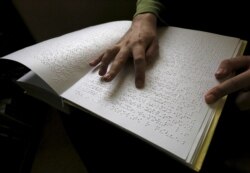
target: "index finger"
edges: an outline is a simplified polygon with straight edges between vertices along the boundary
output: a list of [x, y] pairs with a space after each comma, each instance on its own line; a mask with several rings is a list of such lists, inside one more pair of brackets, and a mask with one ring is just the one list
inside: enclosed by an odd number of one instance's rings
[[208, 91], [205, 96], [205, 101], [209, 104], [213, 103], [219, 99], [220, 98], [228, 94], [230, 94], [241, 89], [242, 89], [246, 88], [250, 86], [250, 70], [249, 70], [242, 73], [227, 80], [213, 88]]
[[242, 68], [245, 68], [249, 66], [250, 62], [250, 58], [248, 57], [243, 56], [239, 56], [239, 57], [228, 59], [223, 60], [220, 64], [218, 68], [216, 73], [215, 74], [216, 78], [221, 79], [219, 78], [223, 78], [227, 76], [231, 73]]

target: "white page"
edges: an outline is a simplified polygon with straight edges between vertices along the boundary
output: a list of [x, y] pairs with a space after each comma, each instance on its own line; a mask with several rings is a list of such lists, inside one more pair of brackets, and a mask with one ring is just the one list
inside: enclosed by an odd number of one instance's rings
[[30, 71], [17, 80], [17, 83], [22, 83], [26, 84], [26, 83], [32, 87], [37, 87], [42, 89], [46, 91], [56, 95], [56, 93], [51, 89], [49, 85], [45, 82], [38, 76], [32, 71]]
[[193, 145], [197, 145], [200, 142], [195, 140], [200, 130], [204, 130], [207, 125], [202, 125], [210, 118], [206, 118], [207, 112], [211, 112], [210, 108], [204, 101], [204, 93], [211, 87], [217, 83], [214, 77], [214, 73], [218, 65], [222, 59], [231, 57], [236, 49], [239, 39], [227, 37], [177, 28], [170, 27], [164, 31], [160, 31], [160, 55], [152, 66], [148, 68], [146, 76], [146, 85], [144, 89], [139, 90], [135, 88], [134, 81], [133, 67], [128, 68], [113, 81], [109, 83], [105, 83], [101, 81], [97, 74], [98, 70], [94, 69], [86, 75], [62, 95], [62, 97], [82, 107], [87, 109], [101, 117], [137, 135], [161, 148], [166, 150], [175, 155], [180, 159], [186, 159], [190, 150]]
[[45, 102], [53, 107], [66, 113], [69, 113], [69, 109], [68, 105], [65, 105], [61, 97], [56, 93], [55, 93], [53, 89], [51, 89], [49, 85], [32, 71], [30, 71], [17, 80], [17, 84], [24, 89], [25, 93]]
[[[13, 60], [23, 64], [29, 68], [39, 76], [53, 89], [59, 94], [63, 92], [71, 86], [83, 76], [90, 68], [88, 64], [89, 59], [97, 57], [106, 49], [115, 44], [123, 35], [128, 29], [130, 25], [131, 21], [120, 21], [118, 22], [112, 22], [107, 24], [97, 25], [93, 27], [90, 27], [51, 39], [23, 49], [8, 55], [2, 58]], [[105, 33], [112, 33], [112, 35], [108, 35]], [[95, 44], [97, 43], [103, 43], [101, 44]]]
[[[187, 159], [188, 162], [193, 164], [196, 161], [197, 157], [200, 153], [200, 149], [202, 149], [202, 146], [207, 134], [211, 124], [214, 120], [213, 120], [215, 115], [217, 111], [218, 104], [210, 105], [211, 106], [213, 106], [213, 108], [209, 110], [206, 116], [205, 122], [207, 123], [202, 125], [205, 127], [201, 127], [204, 129], [197, 135], [196, 143], [194, 143], [193, 147], [190, 151], [190, 153]], [[242, 54], [242, 46], [246, 45], [245, 44], [244, 41], [240, 40], [237, 47], [236, 48], [232, 57], [232, 58], [238, 56]], [[220, 102], [224, 102], [224, 97], [222, 101], [221, 99]], [[222, 104], [220, 103], [219, 103], [220, 105]]]

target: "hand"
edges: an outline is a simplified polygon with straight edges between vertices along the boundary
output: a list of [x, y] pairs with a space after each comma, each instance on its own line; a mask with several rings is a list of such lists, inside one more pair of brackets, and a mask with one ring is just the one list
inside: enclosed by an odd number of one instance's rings
[[[156, 56], [158, 52], [157, 28], [156, 23], [157, 20], [155, 15], [150, 13], [138, 14], [133, 20], [131, 26], [128, 31], [123, 37], [115, 46], [110, 49], [106, 50], [101, 56], [95, 59], [89, 63], [91, 66], [95, 66], [100, 63], [99, 75], [101, 75], [103, 80], [107, 82], [112, 81], [119, 72], [125, 64], [129, 58], [133, 58], [135, 71], [135, 84], [137, 88], [141, 88], [144, 86], [145, 78], [145, 72], [147, 61], [148, 61]], [[109, 70], [107, 72], [108, 66], [113, 62]]]
[[245, 110], [250, 109], [250, 56], [240, 56], [242, 57], [238, 57], [222, 61], [215, 75], [217, 79], [222, 79], [230, 75], [230, 74], [234, 74], [237, 70], [243, 70], [242, 72], [233, 77], [226, 80], [208, 91], [205, 96], [205, 101], [209, 104], [213, 103], [219, 99], [220, 98], [226, 95], [237, 91], [239, 92], [236, 99], [236, 103], [238, 107], [242, 110]]

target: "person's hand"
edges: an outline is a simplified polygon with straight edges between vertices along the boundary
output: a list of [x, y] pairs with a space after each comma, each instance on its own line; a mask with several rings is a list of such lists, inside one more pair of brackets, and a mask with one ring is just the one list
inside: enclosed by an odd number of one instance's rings
[[218, 99], [226, 95], [237, 91], [239, 92], [236, 99], [236, 103], [238, 107], [242, 110], [246, 110], [250, 109], [250, 56], [240, 56], [242, 57], [238, 57], [222, 61], [215, 75], [216, 79], [221, 79], [225, 78], [230, 75], [233, 74], [239, 70], [242, 70], [242, 72], [233, 77], [226, 80], [208, 91], [205, 96], [205, 101], [209, 104], [216, 102]]
[[[144, 86], [145, 78], [145, 73], [146, 65], [148, 61], [156, 56], [158, 52], [157, 28], [156, 23], [157, 20], [155, 15], [150, 13], [138, 14], [133, 20], [131, 27], [118, 43], [112, 48], [107, 50], [99, 57], [95, 59], [89, 63], [91, 66], [95, 66], [100, 63], [99, 75], [101, 75], [103, 80], [107, 82], [112, 81], [119, 72], [125, 64], [129, 58], [133, 58], [134, 63], [135, 75], [135, 84], [137, 88], [141, 88]], [[112, 64], [109, 70], [108, 69], [109, 64]]]

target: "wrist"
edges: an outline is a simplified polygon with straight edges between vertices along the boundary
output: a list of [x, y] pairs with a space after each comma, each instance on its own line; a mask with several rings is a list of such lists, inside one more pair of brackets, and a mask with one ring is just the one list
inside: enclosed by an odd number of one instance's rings
[[157, 24], [157, 18], [155, 14], [151, 13], [143, 13], [136, 15], [133, 19], [133, 25], [140, 25], [142, 24], [151, 25], [151, 26], [156, 28]]

